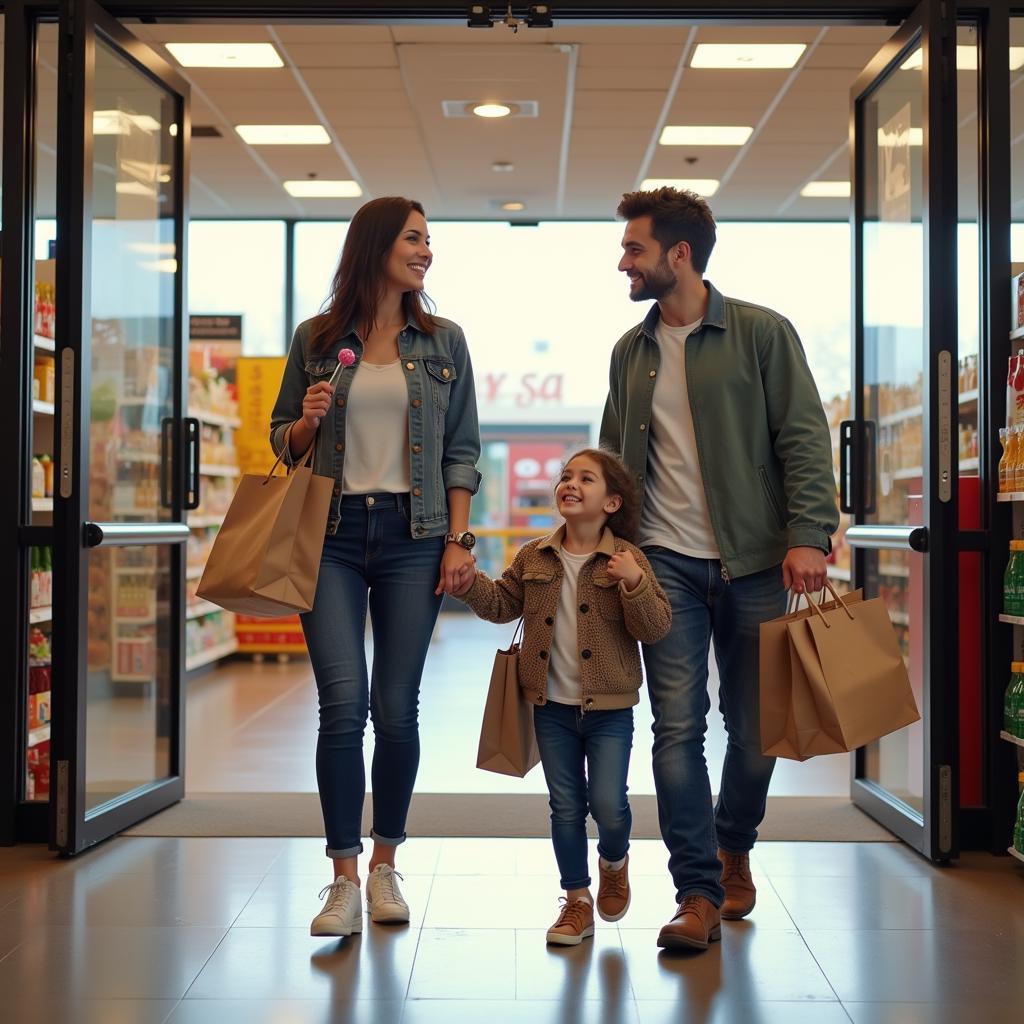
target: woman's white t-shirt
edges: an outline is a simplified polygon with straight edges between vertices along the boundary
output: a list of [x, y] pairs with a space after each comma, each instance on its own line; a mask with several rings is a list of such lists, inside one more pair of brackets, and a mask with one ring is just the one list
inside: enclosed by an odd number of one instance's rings
[[408, 450], [408, 391], [400, 360], [383, 365], [359, 362], [348, 393], [346, 416], [345, 454], [342, 485], [344, 493], [355, 494], [374, 492], [404, 493], [410, 490], [410, 474]]

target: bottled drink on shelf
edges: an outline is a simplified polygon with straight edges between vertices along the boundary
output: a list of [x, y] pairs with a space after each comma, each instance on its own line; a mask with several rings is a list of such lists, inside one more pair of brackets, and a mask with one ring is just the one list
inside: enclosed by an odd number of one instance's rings
[[1008, 452], [1009, 454], [1008, 441], [1008, 432], [1007, 428], [1000, 428], [999, 432], [999, 439], [1002, 449], [1001, 455], [998, 466], [998, 489], [1000, 493], [1005, 493], [1013, 489], [1007, 485]]
[[1024, 491], [1024, 425], [1018, 424], [1010, 428], [1011, 443], [1013, 447], [1013, 458], [1008, 466], [1007, 479], [1008, 484], [1012, 481], [1011, 491]]
[[1024, 541], [1015, 540], [1010, 542], [1009, 547], [1010, 554], [1004, 573], [1003, 600], [1003, 609], [1005, 615], [1019, 616], [1024, 615]]
[[1024, 739], [1024, 662], [1012, 662], [1010, 680], [1005, 692], [1004, 701], [1003, 727], [1006, 732], [1012, 736]]
[[1015, 824], [1013, 836], [1013, 845], [1015, 850], [1019, 853], [1024, 854], [1024, 772], [1020, 772], [1018, 776], [1018, 781], [1021, 788], [1021, 792], [1018, 804]]

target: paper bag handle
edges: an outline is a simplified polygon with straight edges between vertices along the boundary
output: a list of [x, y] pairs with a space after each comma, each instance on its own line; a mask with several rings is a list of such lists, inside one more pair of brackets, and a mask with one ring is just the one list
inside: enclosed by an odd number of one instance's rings
[[[828, 589], [836, 601], [843, 609], [850, 620], [854, 620], [854, 616], [842, 598], [834, 588], [830, 581], [826, 579], [825, 584], [825, 589]], [[818, 604], [815, 604], [809, 594], [805, 594], [808, 604], [818, 615], [822, 620], [826, 628], [831, 628], [830, 624], [825, 617]]]
[[[290, 440], [290, 436], [294, 423], [293, 421], [286, 429], [283, 446], [275, 461], [264, 480], [264, 485], [268, 482], [284, 459], [285, 453], [289, 451]], [[309, 446], [305, 452], [297, 462], [293, 460], [291, 469], [302, 468], [310, 464], [317, 434], [314, 434]]]

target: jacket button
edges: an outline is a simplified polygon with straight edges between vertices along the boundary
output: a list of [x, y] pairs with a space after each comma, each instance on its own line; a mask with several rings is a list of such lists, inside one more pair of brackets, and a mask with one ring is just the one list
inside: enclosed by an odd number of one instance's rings
[[645, 431], [646, 429], [646, 424], [642, 422], [639, 426], [640, 431]]
[[421, 400], [417, 398], [412, 400], [411, 404], [413, 408], [419, 408], [422, 404]]
[[442, 376], [447, 379], [450, 375], [450, 371], [447, 367], [442, 370]]
[[553, 624], [553, 617], [548, 615], [545, 619], [545, 624], [549, 626]]
[[425, 531], [425, 527], [418, 525], [415, 528], [415, 533], [418, 535], [422, 535]]
[[333, 489], [334, 496], [339, 496], [341, 493], [341, 485], [336, 485]]
[[591, 651], [588, 649], [583, 649], [581, 652], [581, 656], [584, 660], [591, 658]]
[[335, 444], [335, 450], [340, 453], [344, 451], [344, 444], [339, 442]]
[[337, 407], [342, 408], [346, 405], [346, 400], [343, 396], [336, 399], [336, 403]]
[[585, 705], [590, 706], [594, 704], [593, 698], [589, 697], [585, 699]]
[[548, 652], [546, 650], [542, 650], [538, 653], [541, 660], [546, 660], [548, 656]]
[[589, 605], [585, 602], [580, 604], [579, 609], [580, 613], [587, 613], [589, 610]]
[[407, 362], [406, 367], [407, 370], [411, 371], [415, 369], [415, 364], [412, 362]]
[[412, 445], [412, 452], [415, 454], [419, 454], [422, 450], [422, 446], [418, 444]]
[[419, 486], [412, 489], [412, 494], [417, 497], [420, 497], [422, 494], [422, 490]]
[[655, 378], [657, 374], [657, 370], [651, 370], [649, 374], [650, 378]]

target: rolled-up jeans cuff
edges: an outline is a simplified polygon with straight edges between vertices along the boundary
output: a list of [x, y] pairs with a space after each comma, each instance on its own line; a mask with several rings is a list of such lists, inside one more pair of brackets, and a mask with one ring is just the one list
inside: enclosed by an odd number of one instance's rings
[[376, 844], [387, 846], [396, 846], [400, 845], [406, 841], [407, 836], [404, 834], [399, 838], [391, 838], [382, 836], [371, 829], [370, 837]]
[[338, 850], [331, 849], [329, 845], [326, 848], [326, 857], [333, 859], [344, 859], [358, 856], [363, 850], [363, 845], [360, 841], [357, 845]]

